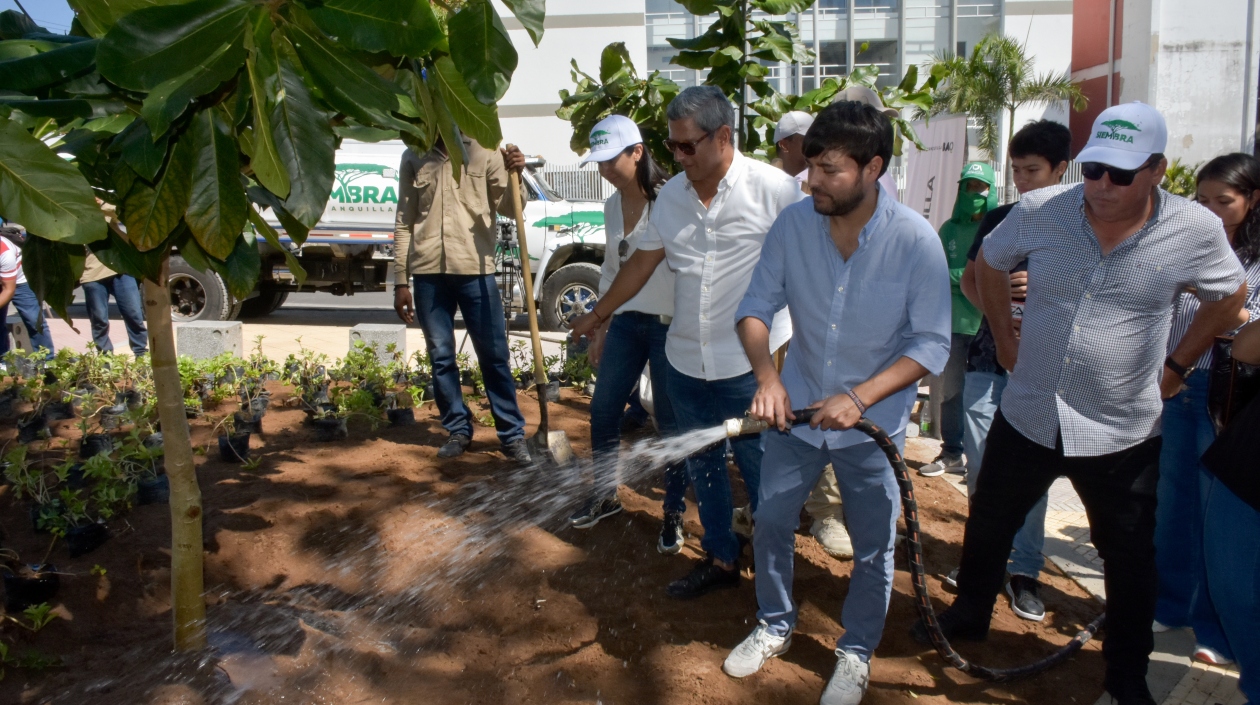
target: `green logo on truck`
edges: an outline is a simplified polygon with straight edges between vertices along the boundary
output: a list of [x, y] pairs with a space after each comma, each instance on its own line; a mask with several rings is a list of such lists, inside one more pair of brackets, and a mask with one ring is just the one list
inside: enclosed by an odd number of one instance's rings
[[365, 163], [344, 163], [336, 165], [334, 188], [330, 195], [330, 206], [333, 201], [340, 204], [397, 204], [397, 188], [392, 185], [379, 186], [373, 185], [355, 185], [356, 181], [370, 176], [379, 179], [398, 181], [398, 169], [377, 164]]

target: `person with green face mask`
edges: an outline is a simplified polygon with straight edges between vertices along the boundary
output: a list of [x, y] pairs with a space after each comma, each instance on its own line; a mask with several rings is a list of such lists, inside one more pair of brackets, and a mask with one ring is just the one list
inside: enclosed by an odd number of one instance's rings
[[952, 303], [952, 336], [949, 360], [940, 380], [942, 392], [940, 419], [942, 450], [935, 460], [919, 469], [919, 474], [928, 477], [938, 476], [946, 472], [965, 473], [965, 459], [963, 452], [964, 416], [963, 391], [968, 350], [983, 315], [963, 296], [959, 283], [968, 261], [967, 254], [976, 236], [981, 220], [986, 213], [998, 206], [994, 171], [988, 163], [968, 162], [960, 175], [958, 192], [951, 218], [943, 224], [939, 232], [945, 251], [950, 272]]

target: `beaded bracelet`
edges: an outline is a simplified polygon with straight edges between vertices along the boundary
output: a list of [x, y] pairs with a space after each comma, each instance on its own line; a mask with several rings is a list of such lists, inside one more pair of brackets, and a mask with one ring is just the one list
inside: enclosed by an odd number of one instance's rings
[[846, 393], [854, 403], [861, 415], [865, 415], [867, 408], [866, 406], [854, 391], [851, 389], [846, 391]]

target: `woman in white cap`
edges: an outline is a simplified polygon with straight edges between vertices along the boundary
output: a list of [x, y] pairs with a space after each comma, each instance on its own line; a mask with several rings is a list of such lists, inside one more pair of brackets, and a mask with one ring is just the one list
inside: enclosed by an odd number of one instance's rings
[[[655, 416], [662, 434], [675, 433], [674, 414], [664, 387], [668, 366], [664, 345], [673, 313], [674, 275], [662, 261], [644, 288], [597, 328], [588, 353], [599, 374], [591, 406], [592, 449], [597, 459], [616, 452], [619, 446], [621, 417], [646, 364], [650, 362]], [[634, 253], [648, 222], [648, 215], [659, 188], [669, 175], [652, 160], [637, 125], [625, 116], [613, 115], [596, 124], [590, 133], [590, 152], [581, 163], [597, 162], [602, 176], [618, 189], [604, 205], [606, 245], [600, 288], [601, 295], [608, 289], [623, 263]], [[661, 553], [677, 554], [683, 545], [682, 518], [687, 478], [684, 464], [670, 465], [665, 472], [664, 522], [657, 547]], [[588, 528], [623, 509], [617, 495], [614, 463], [595, 463], [595, 492], [569, 521], [576, 528]]]

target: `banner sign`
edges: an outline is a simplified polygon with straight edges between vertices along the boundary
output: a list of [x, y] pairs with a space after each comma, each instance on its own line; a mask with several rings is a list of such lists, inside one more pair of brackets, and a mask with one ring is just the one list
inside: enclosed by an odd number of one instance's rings
[[905, 196], [904, 203], [923, 215], [936, 230], [950, 217], [956, 199], [959, 175], [965, 162], [967, 117], [962, 115], [934, 117], [930, 122], [917, 121], [911, 124], [927, 150], [920, 150], [910, 141], [905, 142], [905, 155], [907, 162]]

